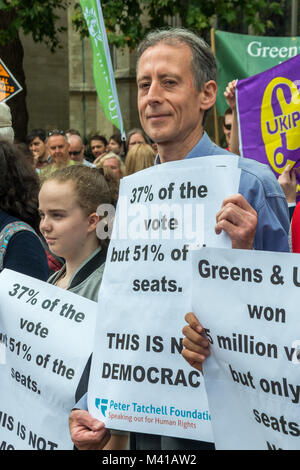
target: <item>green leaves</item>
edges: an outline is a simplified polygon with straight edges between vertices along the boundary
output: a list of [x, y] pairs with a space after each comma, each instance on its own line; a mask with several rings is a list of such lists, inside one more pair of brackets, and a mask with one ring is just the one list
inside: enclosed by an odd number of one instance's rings
[[59, 46], [59, 38], [58, 33], [66, 28], [58, 28], [56, 22], [59, 20], [59, 10], [67, 8], [70, 2], [58, 0], [9, 0], [11, 1], [0, 0], [0, 14], [1, 18], [0, 39], [0, 44], [6, 44], [13, 41], [17, 36], [20, 29], [23, 29], [24, 34], [31, 34], [34, 41], [39, 42], [45, 42], [50, 48], [53, 51]]
[[[205, 36], [214, 23], [214, 19], [217, 18], [218, 27], [226, 29], [234, 28], [239, 29], [241, 24], [246, 30], [251, 25], [255, 34], [264, 34], [266, 30], [272, 28], [273, 22], [269, 15], [281, 16], [283, 12], [282, 6], [286, 0], [271, 1], [267, 0], [139, 0], [101, 0], [102, 7], [108, 34], [109, 42], [119, 47], [126, 44], [130, 47], [134, 47], [142, 38], [147, 30], [167, 26], [176, 15], [180, 17], [182, 25], [196, 31]], [[78, 31], [83, 35], [88, 35], [87, 29], [81, 11], [79, 2], [76, 2], [73, 19], [73, 23]], [[142, 23], [141, 13], [145, 14]]]
[[[128, 46], [133, 49], [149, 29], [168, 26], [172, 18], [179, 17], [181, 24], [206, 36], [216, 17], [220, 29], [232, 29], [242, 32], [241, 25], [246, 29], [251, 25], [255, 34], [264, 34], [273, 27], [273, 20], [282, 16], [286, 0], [138, 0], [102, 0], [101, 3], [110, 44], [120, 47]], [[0, 19], [0, 43], [4, 44], [13, 40], [22, 27], [25, 34], [32, 34], [33, 40], [39, 42], [46, 42], [53, 52], [59, 45], [59, 32], [64, 29], [57, 26], [61, 9], [65, 9], [72, 4], [73, 8], [72, 22], [75, 28], [83, 37], [88, 36], [88, 32], [79, 2], [73, 2], [65, 0], [0, 0], [0, 17], [4, 15], [7, 20], [4, 28], [3, 23]]]

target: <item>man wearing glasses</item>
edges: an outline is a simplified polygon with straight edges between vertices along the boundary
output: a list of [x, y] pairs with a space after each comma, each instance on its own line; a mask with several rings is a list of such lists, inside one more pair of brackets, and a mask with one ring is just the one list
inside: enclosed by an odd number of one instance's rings
[[83, 164], [87, 166], [94, 167], [96, 166], [84, 158], [84, 155], [85, 147], [80, 136], [75, 134], [69, 134], [68, 136], [69, 148], [69, 154], [71, 159], [77, 163]]

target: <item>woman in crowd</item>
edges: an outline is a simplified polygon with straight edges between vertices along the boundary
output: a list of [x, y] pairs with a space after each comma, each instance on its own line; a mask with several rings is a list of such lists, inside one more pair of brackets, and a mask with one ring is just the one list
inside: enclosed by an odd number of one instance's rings
[[130, 130], [129, 130], [127, 134], [127, 153], [134, 145], [144, 143], [149, 143], [150, 145], [150, 139], [147, 138], [143, 130], [138, 128], [134, 128]]
[[[65, 259], [65, 264], [61, 270], [50, 277], [48, 282], [94, 301], [98, 301], [98, 294], [102, 279], [108, 242], [104, 222], [97, 213], [97, 208], [102, 204], [116, 204], [118, 190], [115, 178], [111, 174], [103, 175], [103, 171], [85, 166], [76, 165], [54, 172], [44, 181], [39, 194], [39, 207], [41, 220], [40, 229], [53, 253]], [[111, 431], [111, 436], [105, 449], [121, 449], [126, 446], [128, 439], [128, 434]], [[77, 401], [86, 392], [90, 363], [90, 359], [81, 379], [76, 396]], [[97, 237], [101, 232], [102, 238]]]
[[30, 276], [46, 281], [49, 273], [46, 254], [38, 234], [39, 230], [38, 198], [39, 184], [38, 177], [30, 164], [15, 147], [6, 140], [0, 141], [0, 271], [5, 268], [11, 269]]
[[135, 145], [131, 147], [127, 155], [125, 163], [126, 169], [126, 175], [130, 175], [136, 172], [152, 166], [154, 165], [155, 155], [154, 151], [150, 145], [144, 143], [140, 143]]
[[106, 170], [108, 170], [113, 173], [113, 174], [118, 181], [125, 176], [126, 172], [125, 164], [123, 162], [119, 155], [118, 155], [113, 152], [108, 152], [107, 154], [102, 157], [96, 165], [97, 168], [102, 168], [105, 172], [106, 174]]

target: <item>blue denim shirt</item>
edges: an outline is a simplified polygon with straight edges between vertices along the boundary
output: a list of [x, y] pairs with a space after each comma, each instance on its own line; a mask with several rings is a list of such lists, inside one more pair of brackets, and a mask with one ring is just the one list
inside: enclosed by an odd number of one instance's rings
[[[282, 190], [277, 180], [268, 166], [257, 162], [248, 158], [239, 157], [238, 167], [241, 169], [241, 173], [239, 191], [256, 211], [258, 215], [258, 220], [256, 233], [253, 247], [257, 250], [289, 252], [288, 238], [289, 228], [289, 214], [286, 199]], [[185, 159], [214, 155], [224, 155], [230, 153], [219, 147], [211, 141], [206, 132], [204, 132], [203, 136], [193, 149], [186, 155]], [[160, 164], [159, 156], [157, 156], [155, 163]]]

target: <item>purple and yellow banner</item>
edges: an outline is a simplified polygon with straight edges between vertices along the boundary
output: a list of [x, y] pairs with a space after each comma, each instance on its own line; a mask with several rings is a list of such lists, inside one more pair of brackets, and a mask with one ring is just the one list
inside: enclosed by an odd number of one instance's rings
[[[249, 78], [237, 82], [237, 94], [239, 129], [240, 149], [241, 155], [269, 165], [277, 177], [282, 173], [288, 164], [295, 168], [300, 166], [300, 58], [300, 54], [287, 61]], [[298, 181], [297, 195], [299, 195], [300, 186]]]

